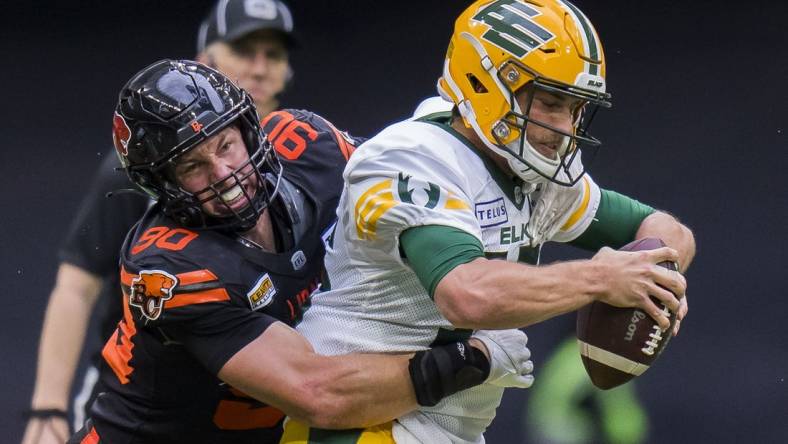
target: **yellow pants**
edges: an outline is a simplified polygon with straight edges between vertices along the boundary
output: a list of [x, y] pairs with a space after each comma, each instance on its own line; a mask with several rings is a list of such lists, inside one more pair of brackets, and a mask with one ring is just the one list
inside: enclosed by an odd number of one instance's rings
[[279, 444], [395, 444], [392, 433], [392, 422], [362, 429], [338, 430], [330, 430], [311, 428], [304, 424], [289, 418], [284, 422], [284, 432]]

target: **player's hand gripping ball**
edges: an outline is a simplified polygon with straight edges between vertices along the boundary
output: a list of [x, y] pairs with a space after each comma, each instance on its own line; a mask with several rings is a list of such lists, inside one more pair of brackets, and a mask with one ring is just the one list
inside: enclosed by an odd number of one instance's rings
[[[598, 388], [609, 389], [625, 383], [646, 371], [666, 348], [676, 322], [677, 313], [671, 313], [664, 304], [652, 297], [653, 301], [670, 317], [670, 329], [662, 331], [654, 319], [640, 309], [614, 307], [601, 302], [594, 302], [578, 310], [576, 331], [583, 363], [592, 382]], [[666, 246], [660, 239], [646, 238], [629, 243], [620, 249], [624, 251], [637, 251], [657, 249]], [[661, 262], [660, 266], [676, 271], [678, 266], [672, 262]]]

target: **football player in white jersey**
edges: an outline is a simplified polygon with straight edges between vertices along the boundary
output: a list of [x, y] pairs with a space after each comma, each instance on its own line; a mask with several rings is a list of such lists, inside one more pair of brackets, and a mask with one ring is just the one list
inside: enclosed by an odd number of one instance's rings
[[[334, 232], [328, 238], [326, 265], [330, 280], [314, 298], [299, 328], [319, 353], [334, 355], [355, 352], [417, 352], [410, 365], [411, 375], [452, 373], [451, 365], [421, 358], [423, 351], [432, 344], [470, 335], [473, 330], [521, 328], [577, 309], [593, 301], [642, 309], [667, 330], [670, 321], [649, 294], [683, 318], [687, 311], [684, 276], [656, 265], [663, 261], [676, 261], [684, 272], [695, 254], [693, 233], [671, 215], [609, 190], [601, 189], [583, 169], [580, 147], [596, 147], [600, 142], [588, 134], [588, 126], [598, 107], [610, 107], [610, 95], [606, 92], [605, 61], [599, 37], [586, 16], [567, 1], [477, 0], [457, 20], [437, 89], [454, 106], [451, 110], [393, 124], [362, 145], [350, 160], [344, 172], [345, 184]], [[484, 443], [483, 433], [492, 420], [506, 384], [490, 379], [484, 384], [437, 401], [435, 387], [416, 389], [421, 409], [388, 425], [397, 443]], [[592, 259], [537, 266], [539, 249], [547, 241], [567, 242], [597, 252]], [[645, 252], [623, 252], [612, 250], [643, 236], [661, 238], [669, 247]], [[313, 431], [294, 422], [287, 425], [284, 442], [309, 442]]]

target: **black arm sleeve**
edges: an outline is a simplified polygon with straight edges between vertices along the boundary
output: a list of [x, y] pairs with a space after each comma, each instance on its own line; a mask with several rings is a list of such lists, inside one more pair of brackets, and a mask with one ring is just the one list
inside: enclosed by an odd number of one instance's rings
[[240, 307], [227, 303], [210, 303], [187, 307], [191, 313], [187, 321], [176, 323], [167, 329], [179, 341], [213, 374], [217, 374], [228, 360], [243, 348], [261, 335], [269, 326], [278, 321], [274, 318], [265, 314], [251, 311], [245, 307]]

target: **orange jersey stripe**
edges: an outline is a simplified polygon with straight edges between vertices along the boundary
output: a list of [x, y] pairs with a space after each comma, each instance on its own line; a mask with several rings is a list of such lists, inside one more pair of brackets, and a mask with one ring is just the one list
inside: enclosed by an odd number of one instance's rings
[[187, 285], [200, 283], [218, 280], [217, 276], [208, 269], [201, 270], [190, 272], [177, 274], [176, 276], [178, 279], [179, 285]]
[[81, 440], [80, 444], [98, 444], [100, 441], [99, 435], [98, 435], [96, 430], [95, 427], [91, 427], [91, 428], [88, 434]]
[[184, 293], [176, 294], [172, 299], [165, 301], [164, 306], [165, 309], [197, 304], [213, 302], [218, 302], [230, 300], [230, 296], [226, 289], [222, 288], [216, 288], [218, 289], [213, 289], [190, 293]]
[[[223, 288], [217, 288], [201, 291], [175, 294], [173, 298], [165, 302], [164, 308], [174, 308], [188, 305], [211, 302], [218, 302], [225, 301], [230, 299], [229, 293]], [[218, 280], [217, 276], [209, 270], [204, 269], [191, 272], [177, 274], [179, 286], [209, 282]], [[133, 281], [138, 276], [129, 273], [122, 267], [120, 272], [121, 276], [121, 281], [124, 285], [131, 286]], [[124, 305], [124, 310], [129, 308]], [[128, 299], [125, 303], [128, 304]]]
[[[181, 273], [176, 275], [179, 285], [187, 285], [213, 281], [218, 280], [217, 276], [209, 270], [204, 269], [191, 272]], [[130, 274], [122, 267], [120, 272], [122, 285], [123, 284], [131, 287], [133, 279], [139, 275]]]
[[136, 328], [129, 307], [129, 296], [124, 291], [123, 296], [123, 318], [119, 323], [115, 331], [106, 343], [102, 350], [102, 356], [123, 385], [129, 382], [129, 375], [135, 370], [129, 364], [133, 354], [134, 343], [132, 342], [132, 338], [136, 333]]
[[356, 148], [346, 140], [339, 130], [336, 129], [331, 123], [326, 121], [329, 125], [333, 133], [345, 160], [348, 161], [350, 157]]
[[131, 274], [126, 271], [124, 267], [121, 267], [120, 273], [121, 283], [127, 286], [131, 286], [132, 284], [132, 280], [137, 276]]
[[234, 388], [230, 388], [233, 398], [229, 399], [222, 399], [217, 406], [214, 416], [214, 422], [218, 428], [225, 430], [244, 430], [258, 428], [270, 428], [276, 426], [280, 420], [284, 417], [284, 413], [273, 407], [265, 405]]

